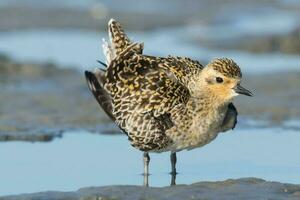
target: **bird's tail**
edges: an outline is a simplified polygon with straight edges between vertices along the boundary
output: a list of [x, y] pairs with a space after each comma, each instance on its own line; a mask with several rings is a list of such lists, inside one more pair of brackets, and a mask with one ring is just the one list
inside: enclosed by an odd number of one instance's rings
[[[106, 58], [106, 63], [109, 67], [110, 62], [129, 46], [133, 43], [128, 37], [125, 33], [119, 22], [113, 19], [110, 19], [108, 23], [109, 42], [107, 42], [104, 38], [103, 41], [103, 46], [102, 44], [104, 54]], [[143, 43], [138, 43], [138, 45], [135, 45], [135, 52], [141, 54], [143, 50]]]

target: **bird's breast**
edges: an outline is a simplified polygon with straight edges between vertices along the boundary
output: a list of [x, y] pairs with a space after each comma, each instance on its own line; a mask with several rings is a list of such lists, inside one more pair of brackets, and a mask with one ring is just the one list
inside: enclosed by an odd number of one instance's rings
[[184, 149], [188, 149], [188, 150], [206, 145], [214, 139], [215, 139], [219, 132], [226, 113], [225, 111], [220, 112], [220, 110], [210, 110], [210, 112], [206, 112], [192, 113], [192, 115], [186, 117], [191, 120], [187, 121], [182, 120], [177, 122], [178, 125], [169, 133], [169, 135], [173, 141], [172, 147], [171, 147], [173, 151], [179, 151]]

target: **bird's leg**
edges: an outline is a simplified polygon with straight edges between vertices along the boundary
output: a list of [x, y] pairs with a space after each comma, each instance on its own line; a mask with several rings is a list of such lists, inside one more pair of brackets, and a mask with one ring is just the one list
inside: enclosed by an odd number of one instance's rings
[[176, 169], [176, 165], [177, 159], [176, 154], [175, 152], [171, 152], [170, 156], [171, 166], [171, 173], [170, 173], [172, 177], [171, 180], [171, 185], [176, 185], [176, 173], [177, 175]]
[[171, 174], [177, 174], [176, 169], [176, 164], [177, 160], [176, 153], [175, 152], [171, 152], [170, 156], [171, 166]]
[[144, 175], [149, 175], [149, 167], [150, 157], [148, 153], [146, 152], [145, 151], [143, 155], [144, 163]]
[[149, 186], [148, 178], [149, 176], [149, 167], [150, 157], [148, 153], [146, 152], [145, 151], [143, 155], [144, 167], [144, 172], [143, 177], [144, 175], [144, 186]]

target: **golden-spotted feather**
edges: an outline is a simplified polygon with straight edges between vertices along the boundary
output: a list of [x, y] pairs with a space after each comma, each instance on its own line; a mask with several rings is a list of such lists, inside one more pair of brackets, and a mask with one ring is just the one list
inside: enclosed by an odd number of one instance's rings
[[[115, 55], [118, 55], [130, 45], [132, 44], [132, 43], [126, 34], [121, 26], [116, 20], [112, 19], [111, 19], [108, 24], [108, 31], [112, 48], [114, 51]], [[143, 47], [143, 43], [139, 43], [139, 44], [135, 46], [135, 49], [136, 53], [142, 54]]]
[[184, 85], [185, 80], [190, 76], [197, 72], [201, 71], [202, 67], [199, 63], [188, 58], [174, 57], [162, 58], [142, 55], [135, 52], [135, 44], [131, 44], [116, 57], [110, 64], [107, 69], [105, 87], [112, 97], [113, 101], [114, 109], [113, 113], [119, 126], [126, 131], [131, 141], [133, 146], [145, 151], [156, 150], [163, 148], [172, 141], [165, 136], [165, 131], [170, 128], [172, 123], [170, 117], [171, 110], [178, 104], [185, 104], [189, 98], [189, 91]]

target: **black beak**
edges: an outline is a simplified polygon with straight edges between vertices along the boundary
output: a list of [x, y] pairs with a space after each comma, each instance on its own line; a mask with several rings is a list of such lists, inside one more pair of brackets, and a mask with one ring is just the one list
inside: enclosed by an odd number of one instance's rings
[[236, 93], [241, 94], [248, 96], [253, 96], [252, 92], [246, 89], [239, 84], [237, 84], [237, 85], [234, 89], [234, 90]]

